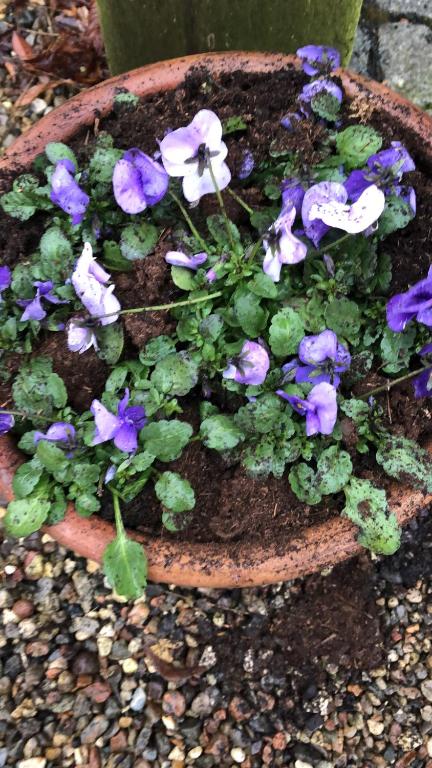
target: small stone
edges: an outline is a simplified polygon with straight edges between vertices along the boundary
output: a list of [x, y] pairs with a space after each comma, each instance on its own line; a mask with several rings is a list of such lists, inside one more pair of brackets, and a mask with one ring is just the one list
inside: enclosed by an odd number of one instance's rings
[[139, 603], [134, 605], [129, 613], [127, 621], [128, 624], [132, 624], [134, 626], [139, 626], [143, 624], [149, 616], [150, 610], [147, 604], [143, 603]]
[[372, 718], [367, 720], [367, 725], [370, 733], [375, 736], [378, 736], [382, 734], [384, 730], [384, 723], [373, 719]]
[[132, 697], [130, 704], [130, 709], [136, 712], [140, 712], [144, 707], [146, 703], [147, 697], [145, 691], [141, 687], [137, 687]]
[[88, 675], [92, 676], [98, 674], [99, 670], [99, 662], [97, 654], [89, 651], [83, 650], [78, 653], [73, 660], [72, 665], [72, 673], [77, 676], [84, 675]]
[[97, 641], [98, 652], [100, 657], [107, 657], [110, 655], [113, 643], [112, 639], [108, 637], [102, 636], [98, 636]]
[[112, 752], [117, 753], [124, 752], [127, 747], [127, 736], [124, 730], [120, 730], [118, 733], [111, 737], [110, 742], [110, 748]]
[[87, 745], [93, 745], [96, 740], [106, 731], [109, 725], [109, 721], [102, 715], [98, 715], [94, 717], [82, 732], [81, 735], [81, 743]]
[[47, 104], [43, 99], [39, 98], [35, 98], [31, 103], [31, 108], [32, 112], [36, 115], [40, 115], [44, 113], [47, 107]]
[[171, 751], [168, 756], [168, 759], [174, 761], [183, 761], [185, 758], [185, 753], [177, 746], [175, 746]]
[[201, 755], [203, 751], [201, 746], [197, 746], [193, 748], [187, 753], [187, 757], [192, 760], [194, 760], [201, 756]]
[[24, 619], [28, 618], [33, 615], [34, 611], [34, 606], [29, 600], [21, 599], [15, 602], [12, 607], [13, 613], [20, 619]]
[[432, 758], [432, 738], [429, 738], [426, 745], [427, 749], [428, 756]]
[[33, 757], [28, 759], [20, 761], [18, 764], [18, 768], [45, 768], [47, 762], [45, 757]]
[[299, 759], [295, 761], [295, 768], [313, 768], [313, 766], [309, 763], [307, 763], [300, 759]]
[[426, 680], [421, 683], [420, 689], [421, 688], [422, 695], [430, 702], [432, 702], [432, 680]]
[[43, 576], [44, 570], [44, 560], [42, 555], [36, 552], [30, 551], [27, 555], [24, 562], [24, 572], [27, 578], [31, 580], [37, 580]]
[[133, 721], [132, 717], [128, 717], [124, 716], [126, 717], [120, 717], [119, 721], [118, 722], [120, 728], [128, 728], [132, 725]]
[[197, 716], [209, 715], [212, 711], [214, 707], [214, 703], [209, 695], [205, 690], [196, 696], [193, 700], [191, 706], [191, 711]]
[[244, 751], [239, 747], [234, 747], [230, 752], [231, 757], [234, 761], [235, 763], [240, 764], [244, 762], [246, 758], [246, 755]]
[[185, 698], [181, 692], [177, 691], [168, 691], [163, 695], [162, 702], [162, 707], [164, 712], [169, 715], [173, 715], [177, 717], [181, 717], [184, 713], [186, 709], [186, 702]]
[[86, 616], [80, 616], [74, 618], [72, 622], [72, 630], [75, 634], [76, 639], [80, 642], [84, 641], [93, 637], [97, 634], [99, 628], [99, 624], [97, 621]]
[[121, 665], [124, 673], [127, 674], [134, 674], [137, 670], [138, 669], [138, 665], [134, 658], [127, 658], [119, 662]]

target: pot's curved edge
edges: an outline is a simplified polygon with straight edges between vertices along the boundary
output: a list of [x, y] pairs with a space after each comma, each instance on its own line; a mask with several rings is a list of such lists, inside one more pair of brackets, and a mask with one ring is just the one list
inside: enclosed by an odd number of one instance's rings
[[[145, 546], [149, 561], [149, 579], [186, 586], [231, 587], [263, 585], [304, 575], [344, 560], [363, 550], [356, 540], [357, 528], [343, 518], [333, 518], [323, 524], [310, 527], [300, 536], [294, 537], [283, 554], [257, 547], [246, 557], [239, 555], [221, 558], [219, 545], [202, 545], [151, 538], [135, 532], [130, 534]], [[204, 66], [214, 73], [240, 67], [245, 71], [267, 71], [298, 65], [297, 57], [283, 54], [233, 52], [217, 54], [199, 54], [149, 65], [106, 81], [78, 95], [42, 119], [11, 146], [0, 163], [0, 171], [13, 172], [19, 167], [25, 168], [42, 151], [48, 141], [66, 141], [83, 125], [93, 126], [95, 118], [102, 116], [110, 110], [115, 89], [126, 86], [138, 96], [174, 88], [192, 66]], [[421, 152], [432, 162], [432, 118], [385, 86], [345, 70], [338, 73], [350, 98], [368, 99], [372, 109], [381, 109], [396, 119], [406, 128], [422, 138]], [[100, 561], [105, 547], [114, 537], [113, 526], [99, 518], [83, 519], [70, 508], [63, 522], [45, 529], [60, 544], [72, 549], [79, 555]], [[12, 497], [12, 478], [17, 467], [24, 459], [10, 438], [3, 436], [0, 440], [0, 503], [6, 504]], [[432, 501], [432, 496], [395, 486], [390, 495], [390, 506], [402, 525]]]
[[[152, 537], [133, 531], [128, 533], [144, 546], [148, 559], [150, 579], [157, 582], [173, 583], [182, 586], [225, 588], [260, 586], [299, 577], [338, 563], [360, 553], [363, 549], [357, 542], [357, 528], [346, 519], [335, 517], [322, 524], [312, 526], [292, 539], [282, 553], [259, 546], [249, 549], [246, 555], [239, 550], [234, 554], [221, 553], [221, 546], [217, 544], [204, 545]], [[98, 517], [83, 518], [78, 515], [70, 504], [64, 521], [53, 526], [45, 526], [44, 531], [50, 535], [61, 545], [73, 550], [80, 556], [101, 562], [105, 548], [115, 536], [113, 525]], [[0, 438], [0, 504], [6, 505], [13, 497], [12, 486], [13, 474], [24, 459], [9, 436]], [[400, 524], [404, 524], [419, 511], [432, 501], [432, 495], [426, 495], [419, 491], [409, 491], [396, 485], [390, 491], [389, 506], [396, 515]]]

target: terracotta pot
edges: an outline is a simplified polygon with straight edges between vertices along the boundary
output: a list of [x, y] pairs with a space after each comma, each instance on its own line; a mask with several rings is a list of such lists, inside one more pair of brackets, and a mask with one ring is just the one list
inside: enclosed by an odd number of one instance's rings
[[[347, 559], [363, 550], [356, 541], [358, 529], [346, 520], [335, 517], [322, 524], [313, 526], [290, 539], [283, 554], [256, 545], [248, 549], [247, 557], [240, 554], [227, 557], [221, 544], [204, 545], [171, 541], [161, 538], [153, 538], [134, 532], [130, 534], [145, 546], [149, 561], [149, 575], [152, 580], [188, 586], [229, 587], [263, 585], [300, 576]], [[27, 132], [17, 139], [0, 163], [0, 171], [6, 172], [7, 176], [27, 167], [44, 148], [48, 141], [68, 141], [83, 125], [92, 128], [96, 119], [110, 112], [117, 87], [124, 87], [141, 96], [176, 88], [192, 66], [204, 66], [214, 74], [241, 69], [250, 72], [270, 72], [286, 67], [298, 66], [294, 56], [240, 52], [190, 56], [144, 67], [106, 81], [75, 97], [43, 118]], [[414, 140], [423, 165], [432, 167], [432, 118], [384, 86], [342, 69], [340, 74], [346, 94], [357, 103], [367, 116], [374, 111], [384, 112]], [[96, 517], [86, 519], [79, 517], [70, 507], [64, 521], [45, 530], [61, 544], [72, 549], [80, 555], [100, 562], [105, 547], [114, 536], [113, 526]], [[389, 503], [402, 525], [432, 500], [431, 496], [396, 485], [389, 493]], [[11, 485], [14, 472], [23, 459], [10, 438], [0, 439], [0, 501], [5, 505], [12, 497]]]

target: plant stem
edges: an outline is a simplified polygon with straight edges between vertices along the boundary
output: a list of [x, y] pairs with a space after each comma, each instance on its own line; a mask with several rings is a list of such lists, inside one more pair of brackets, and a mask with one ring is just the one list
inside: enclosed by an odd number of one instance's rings
[[109, 313], [92, 318], [92, 320], [98, 320], [113, 316], [129, 314], [137, 314], [147, 312], [160, 311], [167, 310], [178, 307], [201, 303], [221, 296], [223, 291], [215, 291], [215, 292], [199, 297], [191, 299], [187, 299], [166, 304], [149, 306], [147, 307], [141, 307], [119, 310], [121, 311]]
[[225, 205], [216, 179], [213, 170], [211, 162], [209, 160], [208, 165], [209, 172], [215, 189], [215, 191], [219, 205], [221, 209], [224, 220], [225, 226], [230, 244], [233, 249], [234, 247], [234, 243], [232, 233], [230, 226], [230, 222], [227, 215]]
[[368, 392], [358, 396], [358, 399], [362, 400], [383, 392], [388, 392], [392, 388], [397, 385], [411, 379], [420, 374], [426, 370], [432, 370], [431, 368], [422, 367], [422, 368], [416, 370], [396, 379], [392, 380], [388, 380], [386, 384], [380, 386]]
[[349, 233], [348, 233], [336, 240], [327, 246], [318, 250], [317, 255], [325, 254], [326, 253], [341, 243], [353, 236]]
[[253, 261], [259, 250], [259, 249], [263, 242], [265, 235], [261, 235], [257, 242], [254, 245], [248, 257], [248, 261]]
[[192, 221], [187, 211], [180, 200], [176, 194], [170, 191], [170, 195], [175, 202], [178, 206], [190, 229], [192, 233], [203, 249], [207, 253], [209, 253], [209, 248], [205, 241], [201, 236]]
[[114, 511], [115, 515], [115, 520], [117, 535], [120, 537], [125, 535], [125, 531], [121, 513], [120, 506], [119, 497], [116, 491], [110, 488], [112, 494]]
[[254, 213], [253, 209], [233, 190], [229, 187], [227, 187], [227, 191], [246, 212], [250, 215]]
[[2, 407], [0, 407], [0, 414], [3, 414], [17, 416], [24, 418], [27, 418], [27, 414], [24, 413], [19, 411], [6, 409]]

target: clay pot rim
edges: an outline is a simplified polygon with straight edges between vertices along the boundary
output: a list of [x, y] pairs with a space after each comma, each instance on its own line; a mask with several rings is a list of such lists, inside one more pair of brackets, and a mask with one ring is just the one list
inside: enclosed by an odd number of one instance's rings
[[[340, 517], [334, 517], [323, 523], [306, 528], [289, 541], [283, 553], [257, 546], [249, 548], [247, 554], [228, 555], [223, 550], [224, 544], [202, 544], [171, 541], [132, 532], [132, 537], [144, 545], [149, 560], [149, 579], [186, 586], [223, 588], [264, 585], [298, 577], [344, 560], [363, 551], [356, 539], [358, 528]], [[277, 54], [236, 52], [187, 56], [145, 66], [107, 80], [77, 95], [47, 115], [14, 142], [0, 162], [0, 171], [12, 174], [29, 165], [49, 141], [66, 141], [85, 125], [92, 126], [95, 120], [111, 111], [115, 89], [126, 88], [140, 96], [175, 88], [194, 65], [204, 67], [214, 74], [241, 69], [250, 72], [269, 72], [300, 65], [296, 56]], [[432, 164], [432, 117], [383, 85], [341, 68], [337, 73], [348, 96], [367, 103], [367, 107], [384, 111], [417, 137], [426, 163]], [[63, 522], [44, 529], [60, 544], [89, 559], [101, 561], [104, 548], [115, 536], [114, 527], [100, 518], [80, 518], [71, 505]], [[389, 492], [389, 505], [402, 525], [432, 500], [432, 496], [395, 485]], [[10, 438], [4, 436], [0, 441], [0, 495], [4, 504], [12, 498], [12, 480], [15, 470], [24, 459]]]

